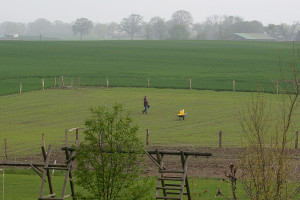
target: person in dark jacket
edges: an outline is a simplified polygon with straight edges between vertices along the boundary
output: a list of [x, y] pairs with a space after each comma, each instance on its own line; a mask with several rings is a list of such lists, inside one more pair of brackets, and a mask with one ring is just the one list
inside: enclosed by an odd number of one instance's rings
[[145, 109], [143, 111], [144, 114], [147, 114], [147, 109], [150, 107], [148, 101], [147, 96], [145, 96], [144, 99], [144, 107]]

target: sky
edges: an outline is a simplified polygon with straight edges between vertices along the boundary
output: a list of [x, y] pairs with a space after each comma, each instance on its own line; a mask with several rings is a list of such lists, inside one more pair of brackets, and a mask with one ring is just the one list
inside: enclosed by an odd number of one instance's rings
[[172, 14], [176, 11], [181, 10], [185, 10], [191, 13], [195, 22], [201, 22], [205, 21], [206, 17], [213, 15], [228, 15], [239, 16], [247, 21], [256, 20], [260, 21], [265, 25], [272, 23], [276, 24], [285, 23], [291, 24], [300, 20], [300, 0], [211, 0], [125, 0], [0, 0], [0, 22], [8, 21], [28, 23], [40, 18], [44, 18], [52, 22], [58, 20], [69, 23], [74, 21], [78, 18], [84, 17], [95, 22], [104, 23], [115, 22], [119, 23], [123, 18], [127, 17], [131, 14], [138, 14], [143, 16], [144, 21], [148, 21], [155, 16], [159, 16], [167, 20], [171, 19]]

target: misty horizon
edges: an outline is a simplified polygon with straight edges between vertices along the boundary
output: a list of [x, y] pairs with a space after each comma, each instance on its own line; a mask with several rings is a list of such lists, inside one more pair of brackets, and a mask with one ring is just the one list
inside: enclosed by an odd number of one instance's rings
[[225, 2], [220, 0], [216, 0], [212, 2], [201, 2], [194, 0], [188, 0], [184, 2], [179, 0], [154, 0], [150, 2], [146, 1], [130, 0], [124, 1], [118, 0], [114, 0], [107, 2], [103, 2], [92, 0], [74, 2], [70, 0], [61, 1], [55, 0], [49, 2], [33, 0], [29, 0], [25, 2], [21, 0], [7, 1], [1, 4], [0, 11], [2, 15], [0, 23], [10, 21], [10, 22], [29, 23], [41, 18], [46, 19], [52, 22], [57, 20], [67, 23], [72, 23], [78, 18], [82, 17], [87, 18], [95, 23], [101, 23], [105, 24], [113, 22], [119, 23], [122, 19], [127, 17], [132, 14], [140, 14], [147, 23], [152, 17], [159, 16], [169, 21], [173, 13], [179, 10], [185, 10], [191, 13], [195, 23], [202, 23], [208, 17], [214, 15], [220, 15], [237, 16], [241, 17], [246, 21], [251, 21], [256, 20], [262, 22], [263, 25], [284, 23], [291, 24], [300, 21], [300, 16], [297, 15], [300, 2], [295, 0], [277, 1], [276, 2], [267, 0], [261, 1], [257, 0], [241, 2], [236, 0], [229, 0]]

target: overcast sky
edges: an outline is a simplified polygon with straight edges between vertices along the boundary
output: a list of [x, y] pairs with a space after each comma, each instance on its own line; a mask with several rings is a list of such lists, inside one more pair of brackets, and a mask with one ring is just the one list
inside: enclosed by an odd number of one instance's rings
[[194, 22], [203, 22], [207, 16], [210, 16], [215, 14], [220, 15], [227, 14], [241, 17], [245, 20], [259, 20], [265, 25], [272, 23], [278, 24], [283, 23], [292, 23], [296, 21], [300, 21], [300, 0], [208, 0], [204, 1], [200, 0], [0, 0], [0, 22], [6, 21], [23, 22], [28, 23], [40, 18], [45, 18], [53, 22], [57, 20], [65, 22], [71, 22], [81, 17], [85, 17], [95, 22], [106, 23], [114, 21], [119, 23], [123, 18], [127, 17], [131, 14], [139, 14], [144, 17], [144, 21], [149, 21], [152, 16], [159, 16], [169, 20], [174, 12], [178, 10], [185, 10], [190, 12], [194, 18]]

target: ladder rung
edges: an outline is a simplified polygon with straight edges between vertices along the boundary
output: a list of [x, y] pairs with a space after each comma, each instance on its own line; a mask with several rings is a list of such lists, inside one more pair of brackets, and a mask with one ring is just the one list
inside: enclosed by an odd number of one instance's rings
[[180, 187], [182, 185], [178, 184], [165, 184], [165, 186], [169, 186]]
[[167, 192], [167, 194], [180, 195], [180, 193], [178, 192]]
[[183, 177], [181, 176], [164, 176], [160, 178], [182, 178], [183, 180]]
[[158, 180], [167, 180], [178, 181], [182, 181], [185, 179], [181, 178], [172, 178], [168, 177], [164, 177], [162, 178], [158, 178]]
[[160, 189], [171, 190], [182, 190], [182, 188], [170, 187], [156, 187], [156, 189]]
[[166, 199], [177, 200], [181, 200], [181, 198], [179, 197], [156, 197], [156, 199]]
[[184, 171], [176, 170], [159, 170], [160, 173], [184, 173]]
[[57, 170], [68, 170], [68, 168], [58, 167], [46, 167], [43, 169]]

